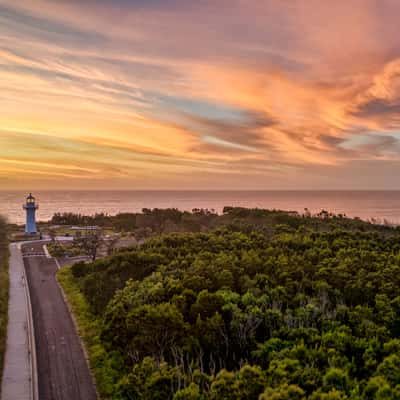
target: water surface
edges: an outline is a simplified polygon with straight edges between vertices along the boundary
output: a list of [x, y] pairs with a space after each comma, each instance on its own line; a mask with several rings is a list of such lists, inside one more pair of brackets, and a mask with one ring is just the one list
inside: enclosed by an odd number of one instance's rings
[[[183, 210], [191, 210], [195, 208], [207, 208], [221, 212], [224, 206], [260, 207], [259, 208], [290, 210], [301, 212], [306, 208], [315, 213], [323, 209], [336, 213], [343, 213], [349, 216], [357, 216], [363, 219], [377, 218], [381, 221], [385, 219], [393, 223], [400, 223], [400, 191], [39, 191], [34, 194], [38, 201], [40, 207], [37, 214], [38, 220], [49, 220], [55, 212], [70, 212], [86, 214], [92, 214], [102, 212], [113, 215], [119, 212], [137, 212], [145, 208], [162, 208], [173, 207]], [[25, 200], [26, 193], [0, 191], [0, 213], [6, 216], [10, 222], [23, 224], [25, 216], [22, 206]]]

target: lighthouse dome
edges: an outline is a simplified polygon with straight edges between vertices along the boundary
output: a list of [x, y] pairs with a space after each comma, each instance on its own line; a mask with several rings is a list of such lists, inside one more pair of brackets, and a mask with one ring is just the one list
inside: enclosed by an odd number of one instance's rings
[[35, 197], [31, 194], [33, 193], [29, 193], [28, 197], [26, 198], [27, 202], [32, 203], [30, 202], [35, 202]]

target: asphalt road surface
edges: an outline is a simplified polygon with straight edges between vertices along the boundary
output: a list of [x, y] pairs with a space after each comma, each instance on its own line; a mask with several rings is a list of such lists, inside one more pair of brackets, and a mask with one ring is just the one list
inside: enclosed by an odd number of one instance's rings
[[95, 389], [80, 342], [71, 317], [55, 277], [57, 267], [53, 259], [45, 258], [41, 244], [23, 246], [24, 261], [30, 292], [35, 333], [37, 356], [39, 396], [39, 400], [93, 400], [97, 399]]

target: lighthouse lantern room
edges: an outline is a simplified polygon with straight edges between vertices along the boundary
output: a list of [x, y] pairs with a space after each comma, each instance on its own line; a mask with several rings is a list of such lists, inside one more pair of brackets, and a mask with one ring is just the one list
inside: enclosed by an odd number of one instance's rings
[[25, 230], [26, 234], [32, 235], [37, 233], [36, 220], [36, 210], [38, 209], [38, 205], [36, 204], [35, 197], [33, 197], [31, 193], [30, 193], [26, 200], [26, 204], [23, 205], [23, 207], [26, 211], [26, 225]]

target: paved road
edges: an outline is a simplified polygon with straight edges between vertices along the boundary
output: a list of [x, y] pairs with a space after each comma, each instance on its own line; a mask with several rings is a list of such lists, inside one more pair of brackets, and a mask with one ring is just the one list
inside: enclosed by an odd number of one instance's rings
[[54, 260], [46, 257], [40, 244], [31, 244], [23, 247], [23, 252], [33, 255], [24, 257], [25, 268], [30, 290], [36, 340], [39, 395], [40, 400], [96, 400], [95, 388], [89, 371], [79, 339], [76, 333], [72, 319], [63, 298], [55, 276], [57, 269]]

